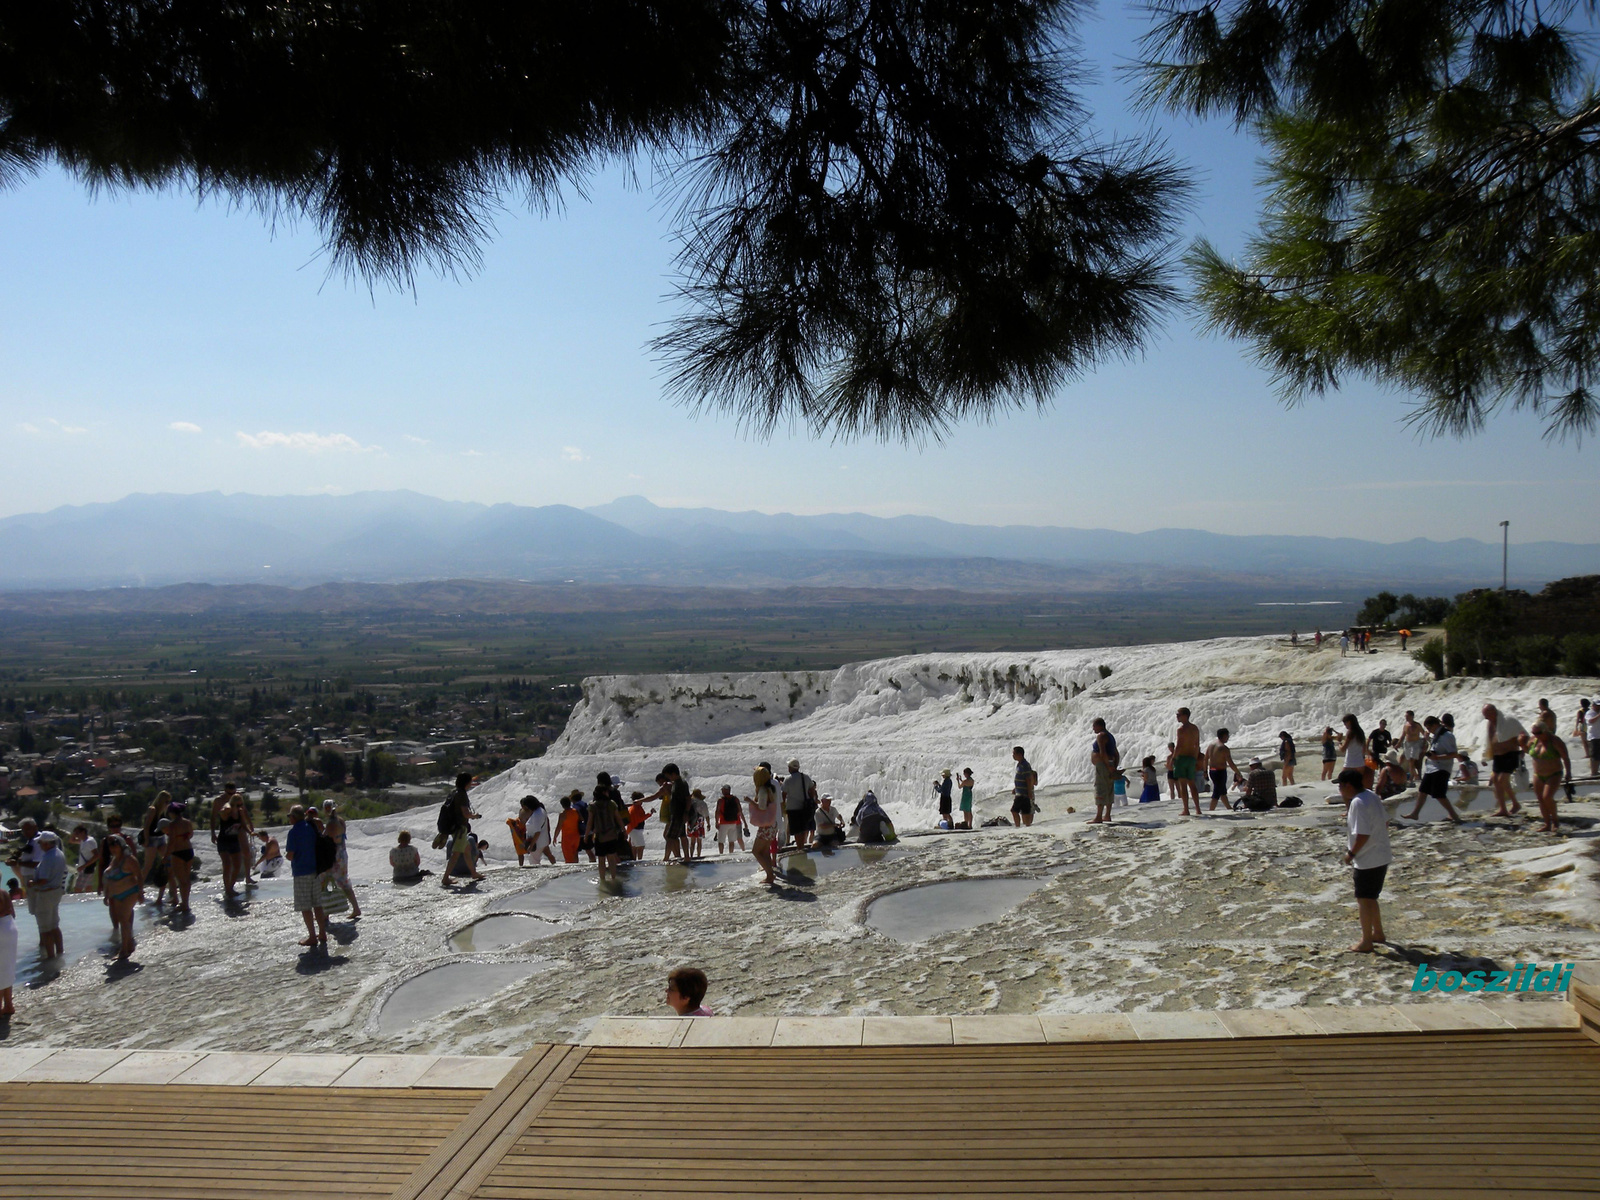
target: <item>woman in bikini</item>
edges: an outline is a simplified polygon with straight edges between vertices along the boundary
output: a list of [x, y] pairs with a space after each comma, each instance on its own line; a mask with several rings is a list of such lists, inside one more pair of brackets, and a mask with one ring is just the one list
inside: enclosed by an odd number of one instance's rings
[[137, 857], [123, 837], [107, 835], [106, 843], [110, 850], [108, 865], [103, 877], [105, 896], [114, 930], [120, 941], [119, 963], [127, 961], [136, 947], [132, 929], [134, 911], [143, 890], [143, 873]]
[[[144, 845], [141, 879], [148, 878], [157, 859], [165, 859], [167, 838], [165, 830], [161, 825], [162, 819], [166, 816], [172, 800], [171, 793], [161, 790], [146, 813], [141, 828], [141, 837]], [[158, 892], [155, 903], [159, 906], [163, 903], [164, 889]]]
[[1526, 748], [1526, 753], [1531, 763], [1533, 788], [1544, 823], [1539, 831], [1547, 833], [1558, 833], [1557, 806], [1557, 794], [1562, 785], [1571, 781], [1572, 767], [1568, 749], [1564, 740], [1558, 737], [1546, 722], [1535, 723], [1533, 735]]
[[1282, 775], [1282, 783], [1286, 786], [1295, 784], [1294, 774], [1297, 757], [1296, 745], [1292, 736], [1286, 731], [1280, 731], [1279, 753]]
[[192, 838], [195, 828], [193, 821], [187, 817], [186, 804], [175, 802], [169, 806], [169, 815], [167, 828], [169, 871], [174, 891], [175, 911], [191, 912], [189, 904], [194, 854], [192, 846]]

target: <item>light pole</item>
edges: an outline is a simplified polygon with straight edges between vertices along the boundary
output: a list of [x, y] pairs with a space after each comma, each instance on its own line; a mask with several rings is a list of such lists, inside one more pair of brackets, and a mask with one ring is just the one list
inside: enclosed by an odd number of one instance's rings
[[1507, 568], [1508, 560], [1508, 534], [1509, 520], [1502, 520], [1499, 524], [1502, 529], [1503, 537], [1502, 578], [1502, 591], [1506, 591], [1508, 582]]

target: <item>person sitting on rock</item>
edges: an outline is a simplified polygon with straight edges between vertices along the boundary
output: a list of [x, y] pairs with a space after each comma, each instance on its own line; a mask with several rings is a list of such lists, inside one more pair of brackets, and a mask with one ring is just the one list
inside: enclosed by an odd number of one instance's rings
[[1265, 811], [1276, 807], [1276, 780], [1273, 772], [1265, 767], [1261, 758], [1255, 757], [1250, 760], [1245, 774], [1245, 790], [1238, 801], [1241, 807], [1252, 811]]

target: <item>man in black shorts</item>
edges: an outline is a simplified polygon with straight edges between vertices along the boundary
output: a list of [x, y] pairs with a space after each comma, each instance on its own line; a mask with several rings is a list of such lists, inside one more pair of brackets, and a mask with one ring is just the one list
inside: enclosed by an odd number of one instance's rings
[[1481, 713], [1487, 723], [1486, 742], [1486, 754], [1491, 759], [1492, 785], [1496, 803], [1494, 815], [1511, 816], [1520, 812], [1520, 803], [1516, 800], [1512, 776], [1520, 764], [1521, 752], [1526, 744], [1527, 730], [1513, 717], [1498, 711], [1495, 705], [1484, 705]]
[[1337, 780], [1340, 796], [1348, 806], [1348, 840], [1344, 863], [1353, 868], [1353, 889], [1357, 904], [1361, 929], [1361, 940], [1350, 948], [1357, 952], [1371, 952], [1376, 945], [1387, 941], [1382, 924], [1379, 900], [1392, 854], [1387, 833], [1387, 813], [1378, 795], [1363, 786], [1363, 772], [1356, 768], [1347, 768], [1340, 773]]
[[1452, 806], [1447, 796], [1447, 790], [1453, 767], [1458, 757], [1456, 741], [1453, 734], [1435, 717], [1428, 716], [1423, 723], [1428, 739], [1425, 750], [1419, 797], [1408, 819], [1417, 819], [1428, 797], [1432, 797], [1442, 805], [1451, 821], [1461, 825], [1461, 819]]
[[1035, 790], [1037, 775], [1026, 758], [1024, 748], [1016, 745], [1013, 750], [1013, 757], [1016, 767], [1014, 776], [1013, 799], [1011, 810], [1014, 826], [1030, 826], [1035, 812]]

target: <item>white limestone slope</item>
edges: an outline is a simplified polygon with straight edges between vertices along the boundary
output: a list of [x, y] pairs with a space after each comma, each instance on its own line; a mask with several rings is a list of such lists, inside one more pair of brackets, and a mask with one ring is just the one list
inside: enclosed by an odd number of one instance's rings
[[[502, 819], [514, 814], [518, 797], [531, 792], [550, 802], [574, 787], [590, 788], [602, 769], [647, 792], [660, 767], [671, 760], [711, 796], [724, 782], [747, 794], [751, 769], [764, 758], [781, 770], [790, 757], [846, 806], [872, 787], [904, 828], [932, 823], [931, 783], [941, 769], [973, 767], [982, 796], [1010, 791], [1012, 745], [1023, 744], [1044, 785], [1088, 780], [1091, 719], [1106, 718], [1130, 766], [1146, 754], [1164, 755], [1177, 707], [1187, 705], [1208, 738], [1219, 725], [1231, 729], [1236, 749], [1273, 747], [1280, 729], [1291, 731], [1301, 746], [1301, 782], [1316, 775], [1320, 729], [1353, 711], [1369, 729], [1385, 716], [1396, 732], [1402, 711], [1454, 712], [1463, 749], [1475, 749], [1482, 736], [1481, 706], [1490, 700], [1530, 724], [1538, 697], [1548, 697], [1565, 725], [1578, 697], [1600, 691], [1600, 681], [1563, 679], [1433, 681], [1425, 668], [1396, 652], [1341, 658], [1336, 645], [1290, 647], [1286, 639], [1265, 637], [1034, 653], [924, 654], [847, 665], [835, 671], [592, 677], [564, 732], [544, 757], [523, 761], [473, 793], [487, 833], [504, 843]], [[359, 822], [350, 839], [357, 867], [381, 875], [396, 828], [426, 826], [414, 812]]]

